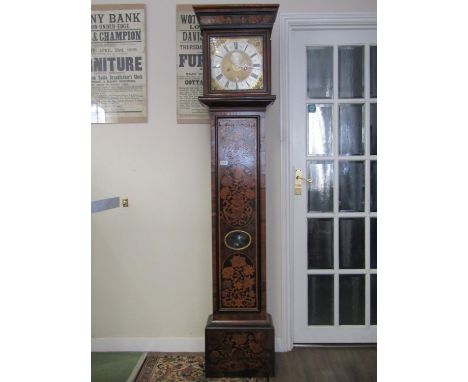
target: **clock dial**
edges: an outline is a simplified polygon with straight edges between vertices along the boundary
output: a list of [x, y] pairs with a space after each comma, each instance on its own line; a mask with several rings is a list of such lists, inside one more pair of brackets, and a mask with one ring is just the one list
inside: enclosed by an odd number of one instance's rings
[[209, 42], [210, 46], [211, 82], [211, 90], [239, 91], [259, 89], [263, 89], [263, 38], [260, 36], [237, 37], [239, 38], [223, 37], [211, 37]]

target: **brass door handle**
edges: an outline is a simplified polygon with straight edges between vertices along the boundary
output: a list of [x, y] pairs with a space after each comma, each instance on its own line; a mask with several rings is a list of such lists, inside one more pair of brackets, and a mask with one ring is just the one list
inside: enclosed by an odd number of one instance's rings
[[295, 176], [295, 188], [294, 186], [295, 191], [295, 195], [301, 195], [302, 193], [302, 180], [303, 180], [309, 183], [312, 183], [312, 179], [304, 178], [300, 169], [296, 169]]
[[302, 173], [300, 169], [296, 169], [295, 178], [297, 180], [303, 180], [309, 183], [312, 183], [312, 179], [310, 179], [302, 177]]
[[312, 179], [310, 179], [302, 177], [296, 177], [296, 179], [303, 180], [309, 183], [312, 183]]

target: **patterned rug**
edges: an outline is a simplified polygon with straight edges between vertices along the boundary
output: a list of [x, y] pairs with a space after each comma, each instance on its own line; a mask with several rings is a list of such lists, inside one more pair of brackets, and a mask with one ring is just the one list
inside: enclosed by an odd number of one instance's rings
[[224, 378], [206, 379], [204, 375], [204, 355], [161, 355], [149, 353], [143, 364], [135, 382], [198, 382], [266, 382], [267, 380], [263, 378]]

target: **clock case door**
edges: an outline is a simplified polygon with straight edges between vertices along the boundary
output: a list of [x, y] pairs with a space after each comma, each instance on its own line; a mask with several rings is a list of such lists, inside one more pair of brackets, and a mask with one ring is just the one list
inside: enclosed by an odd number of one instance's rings
[[[265, 154], [264, 111], [226, 111], [212, 112], [211, 137], [212, 212], [213, 300], [213, 321], [238, 320], [267, 320], [266, 307], [266, 268], [264, 263], [266, 259], [265, 228]], [[235, 250], [228, 244], [229, 236], [242, 231], [249, 242]]]
[[[223, 31], [206, 31], [203, 37], [203, 61], [209, 63], [205, 68], [209, 67], [210, 70], [204, 70], [204, 94], [218, 97], [220, 96], [239, 97], [268, 95], [271, 93], [270, 84], [270, 60], [267, 53], [270, 52], [270, 31], [266, 29], [261, 29], [257, 30], [247, 29], [248, 30]], [[263, 87], [260, 89], [230, 90], [212, 89], [211, 76], [211, 62], [210, 42], [212, 38], [245, 38], [247, 37], [258, 37], [262, 38], [263, 44], [263, 55], [262, 59], [263, 63]]]

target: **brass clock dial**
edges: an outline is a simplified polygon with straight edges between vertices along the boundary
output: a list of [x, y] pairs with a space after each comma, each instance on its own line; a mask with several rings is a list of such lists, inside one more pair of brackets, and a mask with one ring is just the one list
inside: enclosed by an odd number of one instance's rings
[[210, 51], [211, 90], [236, 91], [256, 90], [264, 88], [263, 77], [263, 36], [229, 37], [215, 37], [211, 36], [209, 41]]

